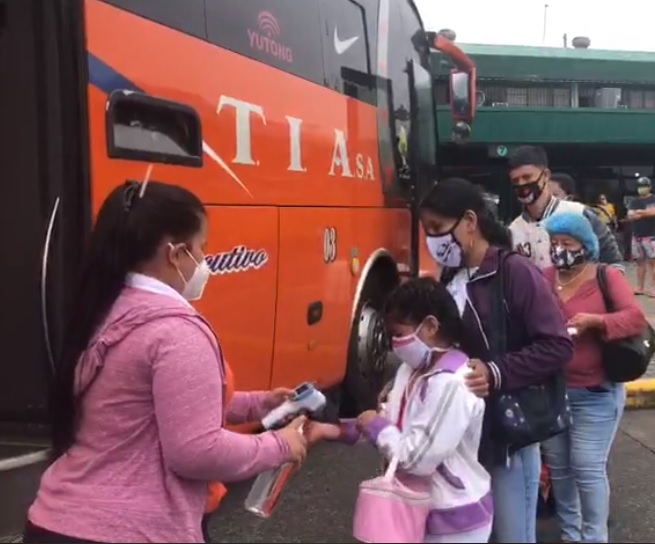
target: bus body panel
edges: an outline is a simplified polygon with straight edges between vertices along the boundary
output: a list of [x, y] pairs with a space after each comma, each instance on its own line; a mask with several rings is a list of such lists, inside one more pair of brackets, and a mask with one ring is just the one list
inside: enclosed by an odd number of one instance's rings
[[[324, 385], [338, 383], [345, 367], [347, 342], [350, 326], [349, 312], [352, 306], [352, 286], [348, 248], [355, 241], [353, 218], [353, 210], [349, 208], [288, 208], [280, 208], [280, 260], [277, 311], [278, 319], [276, 334], [272, 383], [278, 385], [309, 379]], [[312, 304], [321, 307], [321, 316], [315, 324], [309, 324], [315, 319], [309, 315]]]
[[[202, 120], [204, 143], [211, 151], [205, 154], [205, 166], [201, 169], [182, 169], [156, 165], [152, 176], [160, 180], [170, 179], [193, 191], [207, 204], [239, 204], [347, 206], [382, 206], [384, 202], [380, 182], [375, 107], [345, 96], [332, 90], [95, 0], [89, 0], [87, 6], [88, 52], [143, 92], [188, 104], [196, 109]], [[105, 138], [96, 138], [92, 140], [94, 164], [94, 192], [101, 201], [117, 182], [116, 177], [106, 175], [113, 170], [115, 161], [106, 158]], [[103, 129], [91, 128], [95, 137], [104, 131], [105, 109], [93, 108], [91, 123]], [[120, 28], [120, 40], [116, 39], [116, 28]], [[166, 54], [162, 55], [162, 44], [166, 44]]]
[[226, 358], [238, 376], [240, 389], [268, 389], [270, 381], [273, 346], [275, 331], [279, 254], [278, 223], [279, 209], [275, 207], [253, 206], [212, 206], [206, 206], [209, 226], [208, 242], [205, 252], [212, 274], [201, 300], [194, 303], [200, 312], [210, 321], [219, 339]]
[[[409, 242], [404, 235], [409, 227], [409, 212], [405, 210], [358, 208], [288, 208], [280, 208], [280, 232], [279, 275], [276, 334], [272, 384], [277, 385], [296, 382], [303, 379], [315, 380], [322, 386], [334, 385], [343, 379], [355, 295], [364, 265], [376, 250], [384, 247], [400, 264], [409, 262]], [[308, 324], [308, 313], [312, 304], [321, 303], [323, 317], [315, 324]]]
[[[350, 333], [357, 301], [369, 278], [361, 276], [374, 268], [373, 255], [390, 255], [402, 273], [410, 270], [410, 213], [402, 196], [410, 185], [391, 181], [391, 172], [381, 181], [378, 122], [390, 123], [386, 105], [377, 107], [319, 84], [97, 0], [86, 0], [89, 71], [90, 131], [94, 214], [113, 187], [127, 179], [142, 180], [149, 166], [143, 163], [108, 158], [106, 101], [113, 90], [132, 90], [188, 104], [198, 112], [202, 123], [204, 152], [202, 169], [154, 164], [152, 179], [179, 184], [195, 192], [207, 206], [210, 226], [207, 253], [213, 275], [198, 306], [215, 327], [228, 359], [235, 368], [240, 388], [255, 389], [312, 379], [326, 386], [340, 382], [345, 373]], [[406, 74], [396, 69], [394, 108], [408, 97]], [[421, 256], [422, 273], [432, 273], [435, 267]], [[337, 254], [330, 257], [329, 233], [334, 233]], [[332, 34], [317, 38], [332, 46]], [[309, 314], [320, 306], [320, 320]], [[385, 207], [391, 195], [396, 208]], [[394, 65], [405, 67], [399, 56]]]

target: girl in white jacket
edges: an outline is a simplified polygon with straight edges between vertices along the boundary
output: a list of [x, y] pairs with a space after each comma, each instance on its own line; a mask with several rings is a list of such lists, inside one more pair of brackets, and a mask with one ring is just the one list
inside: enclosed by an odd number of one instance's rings
[[455, 347], [461, 334], [461, 323], [456, 304], [444, 286], [431, 278], [418, 278], [404, 283], [391, 294], [386, 304], [385, 312], [394, 352], [403, 362], [398, 369], [384, 412], [368, 411], [361, 413], [355, 424], [341, 426], [313, 424], [310, 440], [314, 441], [317, 436], [354, 442], [361, 432], [389, 460], [396, 454], [399, 458], [399, 465], [405, 472], [431, 479], [433, 507], [426, 526], [425, 542], [452, 543], [488, 543], [492, 527], [493, 511], [489, 475], [477, 460], [485, 403], [468, 390], [464, 383], [469, 358]]

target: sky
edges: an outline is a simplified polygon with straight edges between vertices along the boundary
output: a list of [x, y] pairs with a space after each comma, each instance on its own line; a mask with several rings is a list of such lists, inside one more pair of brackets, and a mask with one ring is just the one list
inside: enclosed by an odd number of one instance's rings
[[[568, 44], [576, 36], [588, 36], [591, 41], [591, 49], [613, 49], [641, 51], [655, 51], [655, 0], [551, 0], [546, 3], [540, 0], [415, 0], [427, 30], [453, 29], [457, 35], [456, 41], [467, 43], [562, 46], [564, 33], [568, 34]], [[546, 11], [546, 29], [544, 41], [544, 11]]]

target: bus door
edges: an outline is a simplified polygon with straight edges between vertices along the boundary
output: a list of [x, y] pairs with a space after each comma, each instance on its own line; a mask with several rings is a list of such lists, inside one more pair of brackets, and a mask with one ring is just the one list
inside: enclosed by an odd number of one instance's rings
[[88, 220], [86, 157], [86, 110], [84, 73], [86, 61], [83, 45], [81, 0], [55, 0], [51, 2], [26, 0], [0, 2], [0, 180], [2, 191], [0, 201], [0, 261], [2, 268], [0, 287], [0, 393], [0, 439], [4, 427], [40, 424], [47, 421], [47, 387], [56, 349], [53, 341], [59, 334]]

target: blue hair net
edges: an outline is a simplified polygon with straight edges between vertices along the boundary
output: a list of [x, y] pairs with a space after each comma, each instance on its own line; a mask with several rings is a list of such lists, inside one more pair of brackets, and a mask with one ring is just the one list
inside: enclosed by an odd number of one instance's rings
[[549, 235], [567, 235], [579, 241], [585, 248], [591, 260], [597, 260], [599, 255], [599, 242], [588, 219], [582, 213], [568, 212], [556, 212], [545, 221], [544, 226]]

